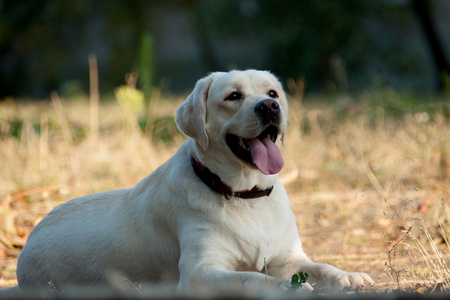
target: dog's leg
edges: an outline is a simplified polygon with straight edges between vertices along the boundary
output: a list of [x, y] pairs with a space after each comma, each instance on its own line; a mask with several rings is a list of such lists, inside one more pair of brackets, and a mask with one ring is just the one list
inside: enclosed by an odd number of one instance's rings
[[[277, 278], [256, 272], [249, 272], [229, 271], [221, 269], [217, 267], [206, 266], [196, 270], [192, 270], [189, 272], [181, 272], [178, 290], [193, 289], [200, 287], [215, 291], [230, 291], [243, 289], [258, 290], [266, 288], [277, 289], [281, 291], [285, 291], [291, 287], [291, 279], [281, 278]], [[313, 289], [308, 283], [304, 283], [302, 292], [311, 292]]]

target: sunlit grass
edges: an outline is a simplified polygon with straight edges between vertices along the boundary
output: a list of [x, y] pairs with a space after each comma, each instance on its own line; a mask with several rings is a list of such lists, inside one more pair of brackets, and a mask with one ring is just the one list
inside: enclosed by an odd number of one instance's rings
[[[366, 94], [353, 98], [346, 96], [331, 98], [315, 96], [306, 97], [302, 103], [299, 95], [290, 99], [290, 121], [287, 136], [287, 145], [281, 149], [286, 164], [280, 176], [287, 188], [306, 252], [315, 260], [332, 263], [343, 269], [367, 272], [372, 275], [380, 288], [385, 285], [390, 289], [404, 289], [419, 284], [448, 289], [449, 275], [445, 262], [449, 259], [446, 232], [450, 232], [449, 185], [449, 149], [450, 145], [449, 108], [445, 101], [422, 103], [411, 95], [386, 90]], [[5, 258], [0, 270], [1, 279], [14, 281], [13, 266], [18, 253], [32, 227], [56, 205], [77, 196], [100, 191], [133, 186], [173, 155], [185, 138], [178, 132], [174, 123], [175, 109], [185, 98], [165, 98], [155, 89], [148, 105], [144, 104], [138, 91], [127, 92], [124, 88], [115, 92], [119, 99], [103, 100], [99, 106], [98, 125], [93, 125], [89, 99], [62, 99], [56, 94], [41, 102], [4, 101], [0, 103], [0, 226], [0, 258]], [[98, 131], [94, 136], [92, 126], [98, 126]], [[130, 95], [134, 102], [128, 101]]]

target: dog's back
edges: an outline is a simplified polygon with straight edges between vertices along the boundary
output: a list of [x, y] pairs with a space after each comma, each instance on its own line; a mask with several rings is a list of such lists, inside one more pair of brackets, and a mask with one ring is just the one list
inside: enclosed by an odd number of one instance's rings
[[[177, 266], [179, 255], [179, 247], [174, 240], [172, 229], [161, 222], [161, 216], [171, 214], [172, 208], [167, 205], [173, 205], [164, 198], [168, 196], [167, 188], [170, 184], [170, 161], [132, 188], [116, 190], [93, 194], [73, 199], [53, 209], [32, 231], [18, 259], [17, 276], [21, 290], [37, 287], [65, 284], [93, 285], [106, 284], [119, 277], [132, 281], [157, 281], [163, 279], [177, 282], [179, 276]], [[164, 269], [156, 267], [163, 265]]]

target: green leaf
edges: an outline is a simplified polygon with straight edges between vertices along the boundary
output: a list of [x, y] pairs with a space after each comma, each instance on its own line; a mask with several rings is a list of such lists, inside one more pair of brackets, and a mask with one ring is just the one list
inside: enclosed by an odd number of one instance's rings
[[305, 283], [307, 279], [309, 276], [308, 272], [302, 273], [304, 272], [299, 272], [299, 276], [301, 281], [301, 283]]

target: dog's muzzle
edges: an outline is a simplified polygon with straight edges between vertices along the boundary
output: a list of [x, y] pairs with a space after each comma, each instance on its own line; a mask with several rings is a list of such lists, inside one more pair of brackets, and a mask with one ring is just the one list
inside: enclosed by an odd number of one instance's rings
[[284, 164], [279, 148], [275, 143], [278, 137], [281, 133], [280, 125], [282, 116], [280, 106], [278, 102], [272, 99], [266, 99], [258, 102], [253, 110], [261, 122], [262, 131], [257, 136], [249, 137], [242, 137], [232, 134], [226, 135], [226, 141], [229, 148], [239, 159], [257, 167], [263, 174], [276, 174], [281, 170]]

